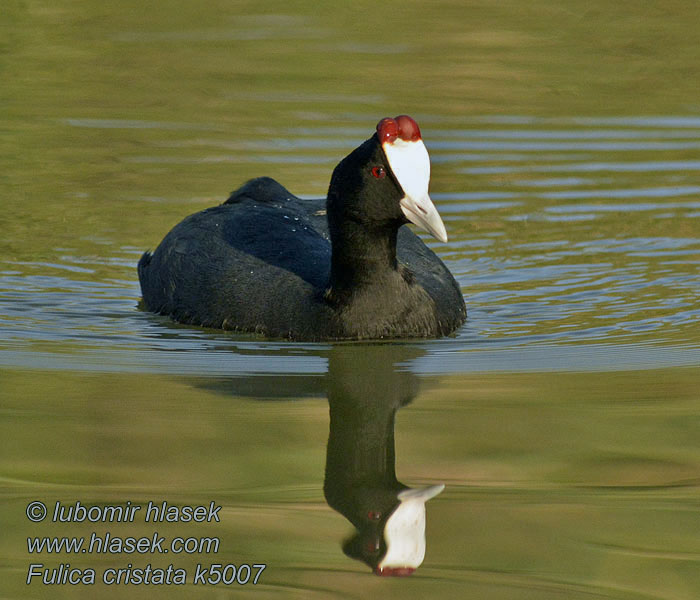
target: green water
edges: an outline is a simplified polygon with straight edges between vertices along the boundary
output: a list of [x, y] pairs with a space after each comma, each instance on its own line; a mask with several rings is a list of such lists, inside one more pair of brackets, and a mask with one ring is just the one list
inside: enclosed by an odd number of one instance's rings
[[[0, 13], [0, 598], [281, 597], [694, 600], [700, 595], [700, 272], [700, 4], [689, 2], [452, 2], [316, 3], [54, 2], [9, 0]], [[371, 134], [379, 118], [402, 113], [416, 117], [432, 159], [431, 193], [448, 229], [449, 243], [428, 242], [457, 277], [466, 298], [469, 321], [450, 339], [378, 344], [293, 344], [185, 327], [139, 311], [135, 262], [185, 215], [222, 201], [229, 191], [250, 177], [269, 174], [300, 195], [323, 196], [334, 164]], [[354, 526], [325, 502], [324, 489], [344, 473], [327, 471], [330, 398], [350, 415], [335, 431], [350, 439], [335, 456], [351, 461], [394, 443], [397, 480], [412, 487], [445, 483], [447, 489], [428, 504], [425, 563], [408, 579], [379, 578], [342, 552]], [[221, 506], [219, 523], [31, 523], [24, 512], [31, 501], [91, 505], [210, 505]], [[28, 553], [27, 536], [102, 536], [107, 530], [116, 536], [219, 537], [220, 548], [208, 554]], [[31, 563], [87, 569], [174, 567], [188, 571], [187, 585], [25, 584]], [[192, 585], [197, 565], [266, 563], [257, 585]]]

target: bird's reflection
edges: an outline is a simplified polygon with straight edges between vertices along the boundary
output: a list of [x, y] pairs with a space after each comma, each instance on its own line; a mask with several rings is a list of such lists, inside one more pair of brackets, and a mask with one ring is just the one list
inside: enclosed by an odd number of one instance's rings
[[324, 492], [330, 506], [345, 516], [356, 528], [356, 533], [344, 543], [343, 548], [347, 555], [365, 562], [378, 574], [405, 575], [411, 573], [422, 563], [425, 551], [425, 501], [440, 492], [444, 486], [434, 486], [421, 490], [412, 490], [397, 480], [395, 470], [394, 424], [396, 411], [414, 398], [418, 390], [418, 378], [397, 364], [416, 357], [407, 355], [408, 347], [385, 344], [367, 347], [343, 346], [335, 347], [329, 359], [328, 396], [330, 408], [330, 430], [327, 451]]
[[[325, 377], [311, 376], [294, 376], [295, 398], [327, 395], [330, 408], [330, 429], [327, 448], [324, 491], [329, 506], [347, 518], [357, 530], [343, 543], [343, 550], [348, 556], [364, 562], [376, 573], [382, 575], [409, 575], [423, 562], [425, 551], [425, 502], [442, 491], [443, 484], [413, 490], [396, 479], [395, 468], [394, 422], [397, 410], [414, 400], [419, 388], [419, 380], [403, 365], [423, 354], [419, 348], [403, 344], [339, 344], [332, 347], [328, 355], [328, 372]], [[289, 379], [282, 376], [257, 376], [204, 383], [204, 387], [260, 399], [291, 398], [287, 385]]]

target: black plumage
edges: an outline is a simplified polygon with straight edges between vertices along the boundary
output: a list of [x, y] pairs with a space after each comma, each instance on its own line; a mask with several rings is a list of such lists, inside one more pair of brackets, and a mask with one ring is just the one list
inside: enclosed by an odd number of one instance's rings
[[412, 337], [436, 337], [451, 333], [466, 319], [466, 308], [458, 285], [441, 260], [405, 225], [408, 221], [399, 204], [405, 195], [386, 158], [377, 134], [373, 136], [340, 162], [333, 173], [326, 201], [299, 199], [274, 180], [264, 177], [248, 181], [222, 204], [191, 215], [173, 228], [153, 253], [145, 253], [137, 264], [144, 305], [150, 311], [168, 315], [178, 322], [296, 340], [365, 339]]

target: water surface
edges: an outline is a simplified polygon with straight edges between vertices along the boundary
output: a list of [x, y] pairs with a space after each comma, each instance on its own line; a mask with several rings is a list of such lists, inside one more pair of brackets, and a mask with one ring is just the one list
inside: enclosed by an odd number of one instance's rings
[[[0, 358], [0, 566], [3, 598], [208, 597], [244, 592], [259, 597], [412, 597], [693, 599], [700, 593], [698, 492], [700, 481], [700, 136], [698, 8], [693, 5], [578, 3], [412, 3], [340, 6], [212, 3], [204, 7], [173, 1], [151, 7], [130, 1], [114, 6], [88, 2], [9, 2], [0, 16], [1, 121]], [[227, 193], [250, 177], [270, 174], [299, 195], [323, 197], [334, 164], [371, 134], [379, 118], [404, 112], [417, 118], [432, 159], [431, 193], [449, 230], [447, 244], [425, 239], [456, 276], [467, 301], [468, 322], [446, 339], [356, 344], [301, 344], [185, 327], [140, 311], [135, 262], [184, 216], [225, 200]], [[220, 524], [162, 524], [161, 535], [220, 536], [221, 550], [210, 555], [40, 555], [44, 564], [99, 568], [175, 564], [192, 574], [198, 563], [267, 563], [256, 587], [27, 585], [27, 535], [89, 535], [105, 525], [29, 523], [24, 510], [33, 501], [103, 504], [161, 502], [222, 505]], [[347, 455], [395, 445], [395, 473], [401, 483], [413, 487], [446, 483], [445, 492], [429, 502], [425, 564], [408, 579], [375, 578], [366, 565], [342, 553], [355, 528], [324, 499], [330, 409], [339, 393], [363, 425]], [[154, 528], [141, 523], [113, 525], [114, 535], [151, 535]]]

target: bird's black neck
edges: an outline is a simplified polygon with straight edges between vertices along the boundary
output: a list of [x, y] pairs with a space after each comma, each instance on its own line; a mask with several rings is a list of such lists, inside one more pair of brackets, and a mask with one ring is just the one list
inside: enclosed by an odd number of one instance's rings
[[398, 229], [394, 226], [370, 229], [359, 223], [345, 222], [342, 228], [331, 229], [332, 250], [330, 284], [334, 294], [345, 295], [387, 280], [387, 275], [397, 270], [396, 246]]

